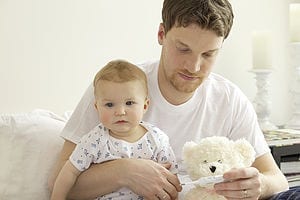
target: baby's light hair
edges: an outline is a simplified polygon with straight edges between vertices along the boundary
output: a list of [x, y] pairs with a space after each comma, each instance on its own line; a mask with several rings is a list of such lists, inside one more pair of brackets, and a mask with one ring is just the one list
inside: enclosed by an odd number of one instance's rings
[[106, 64], [95, 76], [93, 84], [94, 86], [94, 93], [96, 97], [97, 90], [97, 86], [100, 80], [109, 81], [120, 83], [137, 80], [138, 81], [142, 84], [145, 90], [146, 97], [148, 94], [147, 78], [144, 72], [140, 68], [133, 64], [127, 61], [123, 60], [113, 60]]

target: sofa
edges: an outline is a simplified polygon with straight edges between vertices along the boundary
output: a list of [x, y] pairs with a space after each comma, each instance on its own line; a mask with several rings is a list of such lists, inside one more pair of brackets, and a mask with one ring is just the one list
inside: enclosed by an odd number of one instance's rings
[[[60, 133], [68, 120], [72, 112], [68, 111], [61, 115], [56, 114], [50, 111], [39, 109], [37, 109], [27, 113], [5, 114], [0, 114], [0, 196], [0, 200], [15, 200], [19, 199], [26, 200], [49, 200], [50, 198], [47, 181], [51, 171], [57, 160], [63, 144], [64, 140], [60, 137]], [[182, 195], [190, 188], [186, 187], [179, 195], [180, 199], [182, 199]], [[180, 181], [189, 181], [188, 177], [182, 176]], [[299, 194], [300, 188], [298, 187], [296, 194]]]
[[[52, 169], [54, 166], [63, 145], [64, 139], [60, 137], [60, 133], [68, 120], [72, 112], [68, 111], [60, 115], [54, 113], [50, 111], [39, 109], [37, 109], [27, 113], [5, 114], [0, 114], [0, 158], [1, 162], [0, 167], [0, 200], [15, 200], [19, 199], [26, 200], [50, 200], [50, 194], [48, 190], [48, 178]], [[191, 181], [185, 177], [186, 181]]]
[[18, 199], [27, 200], [48, 200], [50, 196], [47, 186], [47, 180], [50, 172], [56, 161], [57, 160], [64, 141], [59, 135], [70, 115], [70, 112], [67, 112], [63, 115], [58, 115], [52, 112], [45, 110], [38, 109], [27, 113], [7, 114], [1, 114], [0, 123], [0, 158], [1, 162], [0, 167], [0, 200], [14, 200]]

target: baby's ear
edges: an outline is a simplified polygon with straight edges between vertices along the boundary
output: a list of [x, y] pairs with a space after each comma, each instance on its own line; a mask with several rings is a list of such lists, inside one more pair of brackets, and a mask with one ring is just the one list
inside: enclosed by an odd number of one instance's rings
[[186, 158], [191, 157], [192, 153], [193, 153], [195, 148], [197, 145], [198, 144], [193, 141], [189, 141], [191, 142], [186, 142], [183, 147], [183, 159], [186, 160]]
[[254, 149], [250, 143], [245, 139], [240, 139], [236, 141], [235, 141], [234, 145], [234, 149], [238, 152], [239, 152], [242, 158], [244, 165], [248, 167], [249, 166], [251, 166], [255, 159], [255, 153]]
[[95, 101], [94, 104], [95, 109], [98, 110], [97, 103], [97, 101]]
[[148, 109], [150, 102], [149, 98], [147, 96], [144, 102], [144, 115]]

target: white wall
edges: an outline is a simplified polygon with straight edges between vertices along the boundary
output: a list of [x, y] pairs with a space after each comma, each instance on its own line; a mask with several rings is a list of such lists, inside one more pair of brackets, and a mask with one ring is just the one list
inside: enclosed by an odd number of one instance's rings
[[[86, 88], [92, 80], [95, 72], [109, 60], [117, 58], [122, 58], [135, 62], [158, 58], [161, 51], [156, 36], [158, 26], [161, 20], [161, 12], [162, 0], [87, 0], [0, 0], [0, 89], [1, 93], [0, 108], [0, 113], [29, 111], [36, 108], [48, 109], [60, 114], [67, 110], [73, 110]], [[252, 63], [251, 52], [251, 34], [253, 30], [270, 30], [273, 34], [273, 55], [274, 71], [271, 76], [271, 91], [273, 109], [271, 117], [273, 122], [277, 124], [284, 124], [291, 115], [291, 96], [289, 92], [291, 80], [294, 70], [287, 64], [288, 30], [288, 3], [293, 2], [300, 2], [300, 0], [231, 0], [235, 13], [235, 21], [231, 34], [225, 43], [214, 71], [220, 73], [237, 84], [252, 101], [256, 91], [254, 75], [248, 72], [251, 68]]]

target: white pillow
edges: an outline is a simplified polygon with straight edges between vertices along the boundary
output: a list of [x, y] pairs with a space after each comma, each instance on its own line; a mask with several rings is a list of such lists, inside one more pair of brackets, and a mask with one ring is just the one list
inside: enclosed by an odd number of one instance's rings
[[50, 195], [47, 186], [47, 180], [51, 169], [52, 169], [60, 151], [64, 140], [59, 135], [67, 120], [51, 112], [43, 110], [34, 110], [34, 112], [14, 114], [4, 114], [0, 115], [0, 200], [7, 200], [17, 199], [28, 200], [48, 200]]

